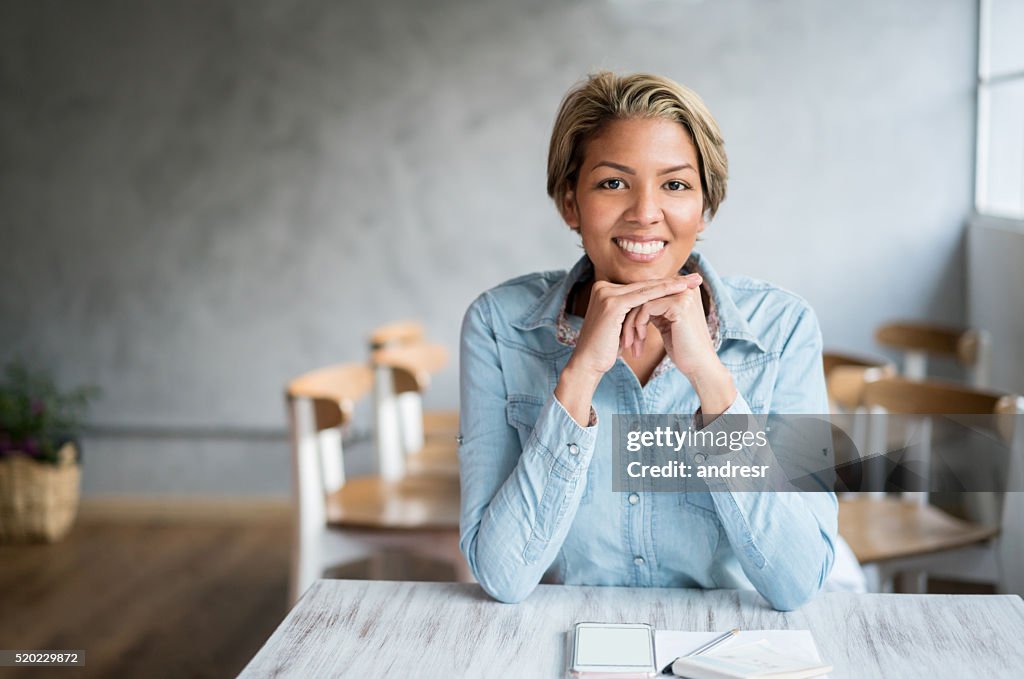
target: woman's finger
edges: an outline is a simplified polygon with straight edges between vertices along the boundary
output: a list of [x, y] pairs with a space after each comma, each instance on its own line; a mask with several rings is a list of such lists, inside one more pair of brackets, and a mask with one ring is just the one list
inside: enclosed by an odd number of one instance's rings
[[645, 329], [653, 316], [662, 316], [675, 304], [679, 302], [681, 297], [685, 292], [659, 298], [646, 303], [639, 308], [635, 321], [638, 327], [642, 325]]
[[635, 355], [635, 343], [638, 338], [633, 324], [633, 320], [638, 310], [636, 307], [627, 312], [622, 327], [625, 348], [633, 350]]
[[649, 317], [650, 314], [648, 310], [650, 305], [657, 300], [652, 300], [641, 305], [635, 308], [631, 321], [634, 326], [638, 339], [645, 340], [647, 335], [647, 322], [640, 320], [644, 317]]
[[642, 339], [635, 326], [635, 318], [639, 311], [639, 306], [630, 310], [624, 322], [624, 331], [630, 336], [630, 343], [634, 358], [638, 358], [642, 350]]
[[615, 300], [632, 308], [639, 306], [651, 300], [675, 294], [698, 287], [703, 281], [697, 273], [692, 275], [633, 284], [618, 289], [613, 292]]
[[702, 281], [702, 276], [698, 273], [689, 273], [691, 274], [669, 276], [665, 278], [647, 280], [634, 283], [616, 285], [612, 284], [612, 286], [618, 293], [628, 293], [663, 283], [673, 283], [681, 281], [685, 281], [691, 286], [699, 285]]

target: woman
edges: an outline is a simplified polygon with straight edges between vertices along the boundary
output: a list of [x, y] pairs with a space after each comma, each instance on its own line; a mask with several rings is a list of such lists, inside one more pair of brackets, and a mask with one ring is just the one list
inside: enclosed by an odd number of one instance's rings
[[817, 320], [805, 301], [790, 293], [749, 278], [722, 279], [692, 247], [726, 195], [727, 162], [718, 126], [696, 93], [664, 78], [643, 74], [621, 77], [603, 71], [568, 93], [555, 122], [548, 159], [548, 190], [566, 224], [580, 234], [586, 255], [569, 271], [531, 274], [501, 284], [478, 297], [465, 314], [461, 343], [461, 548], [481, 586], [498, 601], [515, 602], [527, 597], [545, 574], [567, 584], [757, 589], [776, 610], [792, 610], [819, 591], [832, 566], [838, 514], [834, 493], [733, 493], [724, 482], [708, 481], [709, 492], [612, 493], [612, 415], [628, 413], [694, 413], [703, 427], [722, 414], [777, 413], [828, 413]]

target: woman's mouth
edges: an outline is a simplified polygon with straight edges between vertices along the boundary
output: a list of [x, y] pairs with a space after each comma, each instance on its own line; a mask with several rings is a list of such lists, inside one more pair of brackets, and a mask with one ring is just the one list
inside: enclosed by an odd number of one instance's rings
[[638, 241], [625, 238], [613, 238], [614, 242], [627, 257], [633, 261], [648, 262], [656, 258], [663, 250], [667, 241], [655, 240]]

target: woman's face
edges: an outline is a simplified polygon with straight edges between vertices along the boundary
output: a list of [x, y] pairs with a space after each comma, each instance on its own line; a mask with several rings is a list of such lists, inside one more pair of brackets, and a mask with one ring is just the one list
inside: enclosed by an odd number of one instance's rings
[[569, 226], [580, 231], [584, 248], [595, 267], [595, 279], [622, 284], [669, 277], [677, 274], [690, 255], [698, 234], [704, 229], [702, 192], [696, 149], [687, 130], [679, 123], [662, 119], [630, 119], [610, 122], [587, 143], [575, 190], [568, 193], [563, 212]]

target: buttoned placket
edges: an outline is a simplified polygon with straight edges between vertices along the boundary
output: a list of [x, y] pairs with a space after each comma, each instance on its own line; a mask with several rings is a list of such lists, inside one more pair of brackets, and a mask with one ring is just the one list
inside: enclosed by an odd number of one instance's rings
[[[634, 578], [637, 586], [649, 586], [653, 584], [651, 571], [652, 565], [647, 536], [652, 517], [647, 514], [653, 510], [654, 503], [641, 502], [641, 492], [633, 489], [625, 498], [624, 510], [626, 513], [623, 524], [626, 529], [626, 546], [633, 554]], [[650, 411], [645, 393], [631, 369], [625, 362], [619, 360], [610, 373], [614, 380], [618, 412], [643, 414]], [[650, 481], [644, 479], [639, 481], [641, 490], [645, 490]]]

